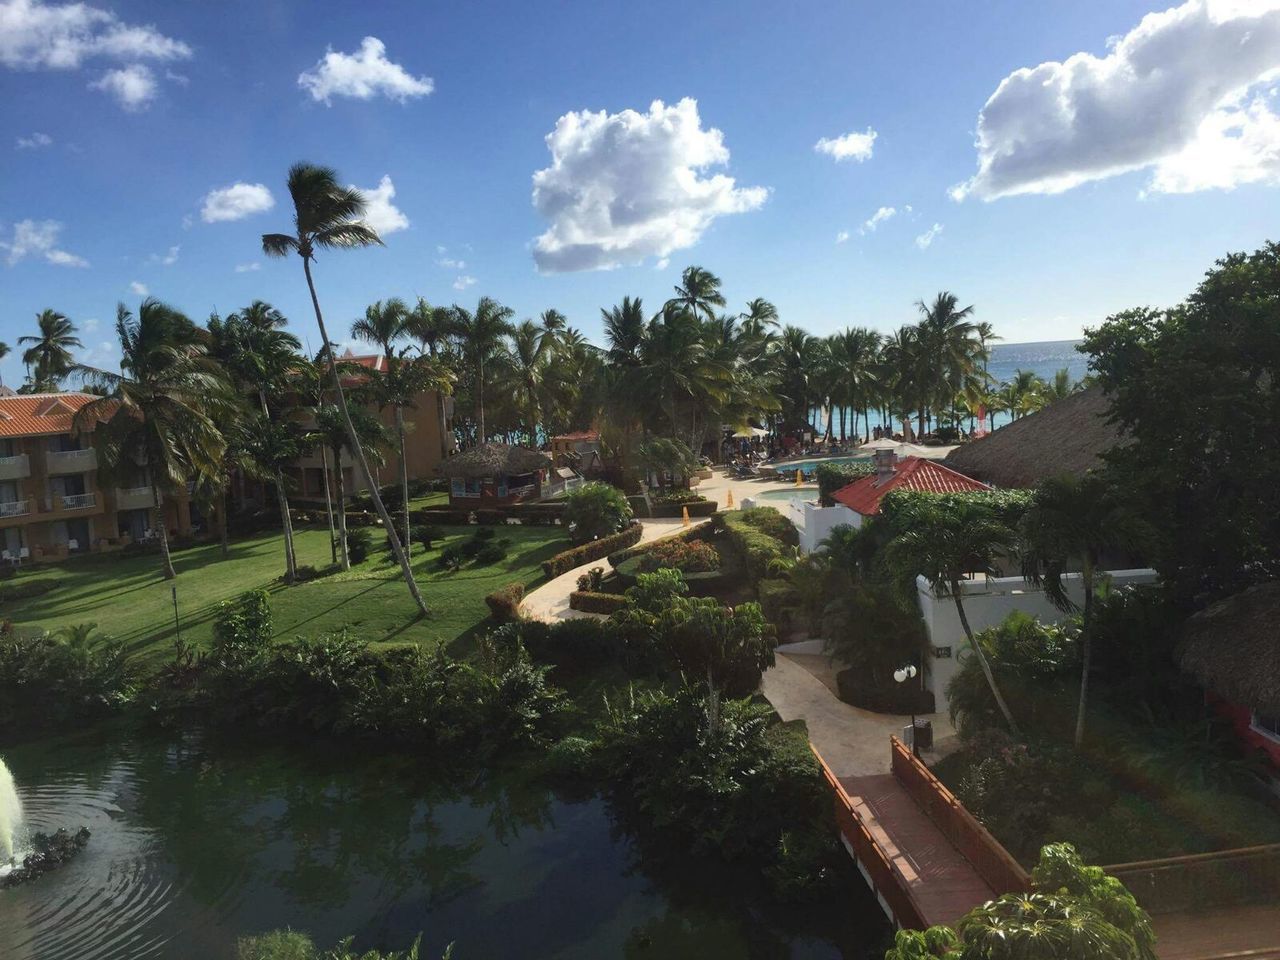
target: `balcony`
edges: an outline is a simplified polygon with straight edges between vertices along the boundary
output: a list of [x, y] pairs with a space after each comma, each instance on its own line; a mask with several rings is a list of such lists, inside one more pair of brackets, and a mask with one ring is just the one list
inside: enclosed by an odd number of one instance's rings
[[95, 508], [97, 504], [97, 493], [87, 493], [58, 497], [61, 511], [77, 511]]
[[147, 486], [131, 488], [117, 488], [115, 492], [115, 501], [117, 510], [148, 509], [156, 506], [153, 488]]
[[46, 470], [49, 475], [58, 475], [80, 473], [95, 470], [97, 466], [96, 452], [92, 447], [87, 449], [46, 453]]
[[30, 504], [31, 500], [19, 500], [15, 501], [0, 502], [0, 519], [8, 519], [26, 516], [31, 513]]
[[30, 476], [29, 458], [26, 454], [18, 455], [0, 458], [0, 481], [6, 481], [23, 479]]

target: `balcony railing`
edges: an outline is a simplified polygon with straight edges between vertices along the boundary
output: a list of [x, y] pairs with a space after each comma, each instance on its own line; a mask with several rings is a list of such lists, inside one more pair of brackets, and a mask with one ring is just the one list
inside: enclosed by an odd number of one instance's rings
[[65, 496], [60, 498], [61, 506], [62, 510], [78, 510], [90, 508], [96, 506], [97, 501], [95, 492], [82, 494]]
[[86, 472], [97, 468], [96, 451], [92, 448], [78, 450], [51, 452], [46, 453], [46, 471], [51, 475]]
[[118, 488], [115, 493], [116, 508], [120, 510], [147, 509], [156, 506], [155, 494], [152, 488], [148, 486], [130, 488]]
[[18, 500], [16, 501], [0, 502], [0, 519], [18, 517], [24, 516], [30, 513], [30, 500]]
[[13, 480], [26, 478], [30, 476], [29, 457], [24, 454], [0, 458], [0, 480]]

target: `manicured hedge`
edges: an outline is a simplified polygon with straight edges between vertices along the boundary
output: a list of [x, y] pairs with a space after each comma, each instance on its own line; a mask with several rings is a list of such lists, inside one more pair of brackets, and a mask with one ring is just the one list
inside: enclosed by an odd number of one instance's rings
[[717, 501], [704, 499], [679, 503], [654, 503], [651, 515], [655, 518], [683, 517], [683, 509], [688, 508], [690, 518], [704, 518], [712, 516], [717, 512], [718, 506]]
[[823, 507], [833, 506], [832, 493], [863, 477], [874, 473], [876, 468], [872, 459], [847, 463], [821, 463], [816, 470], [820, 502]]
[[759, 582], [757, 587], [762, 611], [767, 619], [774, 625], [780, 636], [787, 636], [793, 628], [793, 613], [799, 602], [798, 590], [789, 580], [779, 579], [764, 579]]
[[542, 567], [545, 577], [551, 579], [584, 564], [603, 558], [615, 551], [634, 545], [640, 540], [643, 528], [639, 522], [633, 522], [630, 526], [616, 534], [585, 543], [556, 555], [543, 562]]
[[792, 554], [792, 547], [769, 533], [746, 516], [754, 511], [735, 511], [717, 515], [731, 544], [742, 558], [748, 578], [754, 585], [770, 575], [772, 562]]
[[628, 495], [627, 499], [635, 516], [639, 518], [650, 518], [651, 514], [649, 504], [646, 498], [642, 495]]
[[564, 502], [516, 504], [499, 507], [430, 507], [412, 511], [410, 515], [415, 522], [433, 523], [447, 525], [464, 525], [470, 523], [473, 514], [479, 524], [501, 524], [513, 519], [524, 525], [554, 525], [561, 521], [566, 506]]
[[520, 618], [520, 606], [524, 596], [524, 586], [520, 583], [512, 583], [504, 586], [486, 596], [485, 601], [495, 619], [501, 622], [511, 621]]
[[609, 615], [623, 608], [626, 603], [626, 598], [618, 594], [599, 593], [584, 591], [575, 591], [570, 594], [570, 608], [582, 612]]
[[918, 684], [899, 684], [895, 682], [888, 686], [877, 686], [870, 682], [867, 674], [863, 670], [845, 669], [838, 673], [836, 678], [839, 699], [856, 707], [874, 712], [899, 715], [916, 714], [931, 714], [937, 711], [934, 694], [930, 690], [920, 688]]
[[[699, 595], [715, 588], [724, 575], [721, 570], [708, 571], [682, 572], [683, 577], [693, 593]], [[639, 575], [644, 572], [641, 567], [643, 554], [624, 561], [614, 570], [620, 584], [625, 588], [634, 586]]]

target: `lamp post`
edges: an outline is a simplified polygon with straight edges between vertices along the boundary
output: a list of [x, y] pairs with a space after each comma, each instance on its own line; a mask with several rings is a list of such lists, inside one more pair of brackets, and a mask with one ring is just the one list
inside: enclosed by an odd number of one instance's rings
[[[912, 664], [908, 664], [894, 671], [893, 677], [897, 683], [901, 684], [916, 677], [918, 672], [916, 667]], [[913, 700], [911, 714], [911, 741], [913, 757], [919, 758], [919, 752], [917, 744], [917, 731]]]

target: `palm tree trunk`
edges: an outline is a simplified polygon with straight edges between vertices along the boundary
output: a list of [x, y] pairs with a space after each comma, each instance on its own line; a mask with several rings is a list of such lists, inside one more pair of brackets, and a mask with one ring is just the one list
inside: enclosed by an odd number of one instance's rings
[[[349, 442], [355, 455], [365, 484], [369, 488], [374, 506], [387, 533], [393, 553], [399, 563], [409, 591], [420, 613], [425, 616], [428, 611], [414, 578], [412, 570], [370, 471], [367, 460], [352, 423], [332, 349], [326, 351], [327, 364], [333, 381]], [[303, 257], [304, 270], [318, 325], [324, 344], [329, 342], [309, 264], [309, 257]]]
[[219, 515], [221, 553], [223, 560], [229, 559], [229, 532], [228, 528], [229, 520], [227, 487], [223, 486], [221, 491]]
[[961, 624], [970, 645], [978, 659], [982, 670], [999, 708], [1014, 735], [1020, 738], [1020, 730], [996, 682], [988, 660], [980, 645], [976, 642], [961, 600], [960, 583], [956, 581], [951, 584], [951, 592]]
[[331, 563], [337, 563], [337, 544], [335, 535], [334, 516], [331, 493], [331, 480], [327, 447], [321, 443], [320, 448], [321, 454], [327, 517], [331, 548]]
[[1084, 590], [1083, 613], [1082, 660], [1081, 679], [1078, 710], [1074, 734], [1074, 745], [1077, 750], [1081, 747], [1084, 734], [1092, 653], [1092, 621], [1094, 565], [1087, 556], [1082, 565], [1082, 585]]
[[484, 443], [485, 439], [484, 380], [484, 368], [483, 357], [478, 360], [477, 383], [477, 409], [478, 427], [477, 444]]
[[404, 512], [404, 530], [403, 543], [405, 551], [411, 555], [410, 521], [409, 515], [408, 477], [405, 443], [405, 428], [403, 416], [403, 408], [397, 403], [395, 410], [395, 418], [399, 444], [400, 470], [402, 505]]
[[347, 545], [347, 529], [345, 509], [346, 498], [345, 483], [340, 461], [341, 449], [335, 448], [334, 453], [337, 466], [335, 470], [335, 478], [337, 489], [337, 510], [339, 530], [338, 537], [342, 568], [345, 572], [350, 569], [350, 563]]
[[161, 545], [162, 567], [164, 579], [169, 580], [175, 579], [176, 575], [172, 562], [167, 535], [167, 525], [164, 512], [164, 501], [162, 493], [158, 487], [152, 486], [157, 507], [158, 523]]
[[[286, 559], [286, 582], [292, 584], [296, 579], [296, 571], [297, 565], [293, 542], [293, 531], [287, 495], [285, 490], [282, 470], [276, 470], [275, 475], [275, 482], [279, 506], [281, 513]], [[270, 415], [265, 393], [260, 387], [258, 393], [262, 412], [265, 419], [270, 423]]]

